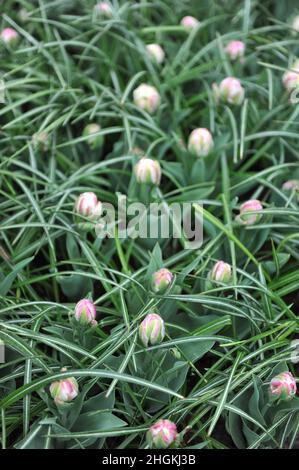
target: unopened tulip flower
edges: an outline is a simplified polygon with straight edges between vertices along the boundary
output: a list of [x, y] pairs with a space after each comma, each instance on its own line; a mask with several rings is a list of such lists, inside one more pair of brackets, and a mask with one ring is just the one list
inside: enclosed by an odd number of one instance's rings
[[299, 16], [296, 16], [293, 20], [292, 25], [292, 29], [293, 27], [294, 31], [298, 33], [299, 31]]
[[295, 395], [297, 390], [296, 381], [293, 376], [291, 372], [282, 372], [272, 379], [270, 383], [270, 391], [271, 397], [275, 399], [279, 399], [285, 401], [292, 399]]
[[282, 79], [283, 83], [284, 86], [289, 93], [291, 93], [291, 92], [299, 87], [299, 70], [298, 72], [292, 71], [286, 71], [284, 74]]
[[161, 175], [161, 168], [159, 162], [155, 160], [145, 157], [144, 157], [139, 160], [135, 166], [135, 173], [138, 183], [143, 183], [156, 185], [160, 185]]
[[259, 221], [261, 216], [261, 214], [249, 214], [251, 211], [258, 212], [263, 210], [263, 206], [259, 200], [249, 200], [241, 205], [240, 208], [240, 214], [237, 219], [241, 224], [246, 225], [252, 225]]
[[[77, 381], [73, 376], [68, 378], [53, 382], [50, 386], [50, 393], [54, 401], [58, 405], [64, 405], [69, 402], [76, 398], [78, 394], [78, 385]], [[67, 368], [63, 368], [60, 372], [65, 372]]]
[[1, 40], [6, 44], [11, 45], [15, 45], [17, 41], [19, 36], [17, 32], [12, 28], [8, 27], [8, 28], [3, 29], [0, 36], [1, 36]]
[[148, 44], [146, 47], [149, 57], [157, 63], [160, 64], [164, 61], [165, 55], [164, 51], [160, 45], [158, 44]]
[[188, 150], [194, 155], [198, 157], [206, 157], [212, 150], [214, 146], [213, 138], [209, 130], [205, 128], [197, 128], [192, 131], [189, 137], [188, 144]]
[[88, 299], [82, 299], [76, 304], [75, 309], [74, 316], [76, 320], [82, 324], [91, 324], [91, 326], [96, 326], [97, 323], [95, 322], [96, 314], [96, 307], [94, 303], [90, 300]]
[[141, 109], [150, 113], [154, 113], [158, 108], [160, 104], [160, 96], [156, 88], [150, 85], [146, 84], [142, 84], [136, 88], [133, 92], [133, 97], [135, 105]]
[[162, 268], [154, 273], [153, 272], [152, 279], [152, 283], [151, 283], [153, 291], [159, 293], [157, 292], [161, 293], [167, 289], [171, 284], [173, 280], [173, 275], [169, 270], [165, 268]]
[[147, 347], [150, 345], [160, 344], [163, 340], [165, 335], [165, 328], [163, 319], [157, 314], [152, 313], [147, 315], [141, 323], [139, 329], [139, 335], [142, 342], [145, 347]]
[[293, 65], [290, 70], [285, 70], [287, 71], [283, 74], [282, 81], [284, 86], [289, 93], [291, 92], [299, 87], [299, 60], [297, 59]]
[[102, 210], [102, 203], [98, 200], [96, 195], [92, 192], [85, 192], [80, 195], [77, 200], [75, 206], [76, 213], [84, 217], [93, 218], [99, 218], [101, 214]]
[[297, 180], [293, 179], [295, 180], [289, 180], [285, 182], [282, 186], [283, 191], [288, 192], [289, 192], [293, 191], [297, 193], [297, 198], [299, 202], [299, 180]]
[[47, 132], [43, 131], [35, 133], [32, 137], [32, 141], [33, 145], [36, 149], [44, 152], [47, 151], [49, 143], [49, 136]]
[[287, 181], [283, 184], [282, 189], [286, 191], [295, 190], [299, 190], [299, 180], [295, 180], [289, 180]]
[[239, 59], [242, 63], [245, 52], [245, 46], [244, 42], [237, 40], [233, 40], [228, 43], [225, 49], [225, 51], [229, 58], [233, 61]]
[[224, 102], [230, 104], [239, 105], [243, 102], [245, 94], [244, 88], [242, 86], [239, 80], [233, 77], [228, 77], [221, 81], [220, 85], [213, 84], [213, 89], [216, 100], [220, 99]]
[[97, 123], [90, 123], [85, 127], [83, 132], [83, 136], [88, 137], [87, 142], [90, 148], [94, 150], [97, 149], [101, 148], [103, 144], [103, 136], [101, 135], [95, 135], [100, 132], [101, 128]]
[[97, 13], [108, 18], [112, 17], [113, 13], [113, 12], [112, 8], [110, 4], [106, 2], [100, 2], [95, 5], [96, 14]]
[[165, 419], [161, 419], [151, 426], [147, 434], [147, 440], [150, 446], [159, 449], [165, 449], [178, 443], [179, 439], [179, 435], [177, 431], [177, 428], [175, 424], [169, 420]]
[[184, 16], [181, 21], [181, 25], [187, 29], [187, 30], [191, 30], [198, 27], [200, 23], [195, 17], [191, 16]]
[[232, 277], [231, 266], [223, 261], [218, 261], [214, 266], [212, 270], [209, 274], [209, 278], [213, 281], [225, 283], [229, 283]]

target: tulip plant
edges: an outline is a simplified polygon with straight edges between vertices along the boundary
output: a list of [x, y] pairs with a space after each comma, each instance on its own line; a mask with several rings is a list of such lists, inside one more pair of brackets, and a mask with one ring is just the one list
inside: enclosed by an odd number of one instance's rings
[[299, 448], [299, 321], [299, 118], [299, 7], [297, 1], [165, 0], [159, 2], [124, 0], [95, 1], [9, 0], [1, 1], [0, 42], [0, 448], [5, 449], [252, 449]]

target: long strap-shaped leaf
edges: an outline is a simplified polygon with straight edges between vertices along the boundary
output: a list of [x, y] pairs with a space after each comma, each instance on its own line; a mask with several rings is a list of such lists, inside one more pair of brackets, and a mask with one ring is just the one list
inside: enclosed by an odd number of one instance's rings
[[154, 383], [139, 378], [124, 374], [101, 370], [71, 370], [55, 374], [36, 380], [28, 384], [24, 385], [4, 398], [0, 403], [0, 409], [4, 409], [21, 399], [26, 395], [42, 388], [54, 381], [64, 379], [71, 377], [92, 377], [114, 379], [119, 380], [150, 388], [162, 392], [180, 399], [184, 399], [183, 396], [169, 389]]

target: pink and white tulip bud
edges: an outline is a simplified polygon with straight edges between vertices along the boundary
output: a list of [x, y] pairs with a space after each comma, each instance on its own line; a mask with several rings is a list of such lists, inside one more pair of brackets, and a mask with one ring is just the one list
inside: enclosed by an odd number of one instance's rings
[[284, 86], [289, 93], [298, 88], [299, 86], [299, 60], [297, 59], [291, 68], [291, 70], [285, 70], [287, 71], [283, 74], [282, 81]]
[[146, 84], [142, 84], [133, 91], [133, 97], [135, 105], [139, 108], [151, 114], [155, 112], [158, 108], [160, 104], [160, 96], [156, 88], [150, 85]]
[[245, 51], [245, 43], [241, 41], [237, 40], [233, 40], [228, 43], [225, 49], [225, 51], [229, 58], [233, 61], [237, 60], [238, 58], [242, 62], [244, 57]]
[[295, 395], [297, 390], [296, 381], [293, 376], [291, 372], [282, 372], [272, 379], [270, 383], [270, 393], [272, 398], [281, 400], [286, 401], [292, 399]]
[[[218, 88], [218, 92], [220, 99], [226, 103], [237, 105], [242, 104], [245, 95], [245, 91], [241, 84], [239, 80], [233, 77], [228, 77], [222, 80]], [[214, 93], [217, 89], [217, 85], [214, 85]]]
[[101, 135], [97, 135], [101, 130], [101, 126], [96, 123], [90, 123], [84, 128], [83, 135], [84, 137], [88, 137], [87, 142], [90, 148], [94, 150], [97, 149], [101, 148], [103, 145], [103, 136]]
[[147, 52], [150, 58], [156, 62], [157, 64], [161, 64], [164, 60], [165, 56], [164, 50], [162, 48], [159, 44], [148, 44], [146, 47]]
[[295, 179], [293, 180], [289, 180], [285, 182], [282, 186], [283, 191], [288, 192], [296, 192], [297, 194], [297, 198], [299, 202], [299, 180], [295, 180]]
[[250, 211], [259, 212], [263, 210], [263, 206], [259, 200], [249, 200], [241, 205], [240, 208], [240, 214], [238, 218], [238, 220], [241, 224], [246, 225], [252, 225], [259, 221], [261, 217], [261, 214], [249, 214]]
[[151, 426], [147, 434], [147, 438], [148, 444], [152, 447], [159, 449], [165, 449], [178, 444], [179, 439], [179, 435], [177, 431], [177, 428], [175, 424], [169, 420], [165, 419], [161, 419]]
[[231, 267], [229, 264], [222, 261], [218, 261], [214, 266], [212, 270], [209, 274], [209, 278], [213, 281], [225, 283], [229, 283], [231, 279], [232, 275], [232, 272]]
[[[73, 376], [68, 378], [53, 382], [50, 386], [50, 393], [56, 405], [64, 405], [69, 402], [76, 398], [78, 394], [78, 385], [77, 381]], [[63, 368], [60, 372], [65, 372], [67, 368]]]
[[159, 162], [155, 160], [145, 157], [144, 157], [139, 160], [135, 166], [135, 173], [138, 183], [143, 183], [148, 184], [159, 185], [161, 178], [161, 168]]
[[283, 190], [288, 191], [294, 190], [297, 191], [299, 190], [299, 180], [289, 180], [285, 182], [282, 187]]
[[299, 31], [299, 16], [296, 16], [293, 20], [292, 25], [293, 30], [294, 28], [294, 32], [298, 33]]
[[200, 23], [195, 17], [191, 16], [184, 16], [181, 21], [181, 25], [185, 28], [190, 31], [198, 27]]
[[214, 146], [213, 138], [209, 130], [205, 128], [197, 128], [192, 131], [189, 137], [188, 144], [188, 150], [194, 155], [198, 157], [205, 157], [210, 154]]
[[80, 195], [77, 200], [75, 206], [75, 211], [80, 215], [84, 217], [92, 218], [92, 219], [101, 217], [100, 216], [102, 211], [102, 203], [98, 200], [96, 195], [92, 192], [85, 192]]
[[19, 36], [17, 32], [12, 28], [8, 27], [8, 28], [3, 29], [0, 36], [1, 36], [1, 40], [6, 44], [11, 46], [15, 45], [17, 41]]
[[157, 314], [152, 313], [147, 315], [141, 323], [139, 329], [139, 335], [142, 342], [145, 347], [147, 347], [150, 345], [160, 344], [163, 340], [165, 335], [165, 328], [163, 319]]
[[36, 149], [41, 151], [44, 152], [48, 150], [49, 142], [49, 135], [47, 132], [43, 131], [36, 133], [32, 136], [32, 141], [33, 145]]
[[173, 280], [173, 275], [169, 270], [165, 268], [161, 268], [161, 269], [154, 273], [153, 272], [152, 279], [152, 283], [151, 283], [153, 291], [159, 293], [157, 292], [161, 293], [165, 291], [171, 284]]
[[110, 4], [106, 2], [100, 2], [95, 5], [95, 7], [96, 13], [102, 16], [104, 16], [108, 18], [111, 18], [113, 14], [113, 12], [112, 8]]
[[82, 324], [91, 324], [91, 326], [96, 326], [97, 323], [95, 322], [96, 314], [96, 307], [94, 303], [90, 300], [88, 299], [82, 299], [76, 304], [75, 309], [74, 315], [76, 320]]

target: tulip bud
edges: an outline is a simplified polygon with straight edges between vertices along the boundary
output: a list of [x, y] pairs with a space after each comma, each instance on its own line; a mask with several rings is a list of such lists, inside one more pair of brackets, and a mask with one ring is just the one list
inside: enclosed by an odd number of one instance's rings
[[165, 328], [163, 319], [158, 315], [153, 313], [147, 315], [141, 323], [139, 329], [139, 335], [142, 342], [145, 347], [147, 347], [150, 345], [160, 344], [163, 340], [165, 335]]
[[297, 199], [299, 202], [299, 180], [295, 180], [289, 180], [285, 182], [282, 186], [282, 190], [286, 192], [296, 192], [297, 194]]
[[[73, 376], [68, 378], [53, 382], [50, 386], [50, 393], [56, 405], [64, 405], [69, 402], [76, 398], [78, 394], [78, 385], [77, 381]], [[60, 372], [65, 372], [67, 368], [63, 368]]]
[[99, 218], [101, 214], [102, 210], [102, 203], [98, 200], [96, 195], [92, 192], [85, 192], [80, 195], [77, 200], [75, 206], [75, 211], [80, 215], [84, 217], [93, 218], [91, 219]]
[[173, 280], [173, 275], [168, 269], [164, 268], [163, 268], [152, 274], [152, 288], [154, 292], [159, 292], [161, 293], [167, 289], [171, 284]]
[[229, 58], [233, 61], [239, 58], [241, 62], [243, 58], [245, 53], [245, 46], [244, 42], [236, 40], [233, 40], [228, 43], [225, 49], [225, 51]]
[[5, 44], [10, 45], [12, 46], [16, 44], [19, 36], [17, 32], [12, 28], [8, 28], [10, 27], [3, 29], [0, 36], [1, 36], [1, 39]]
[[295, 179], [293, 180], [289, 180], [284, 183], [282, 187], [283, 190], [286, 191], [299, 191], [299, 180], [295, 180]]
[[113, 14], [112, 8], [110, 4], [106, 2], [99, 2], [99, 3], [95, 5], [95, 7], [96, 13], [102, 16], [104, 16], [108, 18], [111, 18]]
[[141, 84], [140, 86], [136, 88], [133, 92], [133, 97], [135, 105], [139, 108], [151, 114], [156, 111], [160, 104], [160, 96], [156, 88], [150, 85], [145, 84]]
[[291, 373], [292, 372], [282, 372], [272, 379], [270, 383], [270, 391], [272, 398], [277, 399], [284, 401], [292, 399], [295, 395], [297, 390], [296, 381]]
[[90, 148], [94, 150], [101, 148], [103, 144], [103, 136], [101, 135], [95, 135], [100, 132], [101, 128], [98, 124], [94, 123], [92, 123], [87, 125], [84, 129], [83, 134], [84, 137], [88, 137], [87, 142]]
[[76, 304], [75, 309], [74, 315], [76, 320], [82, 324], [91, 324], [91, 326], [95, 326], [96, 325], [95, 321], [96, 315], [96, 307], [94, 303], [90, 300], [88, 299], [82, 299]]
[[161, 64], [164, 60], [165, 56], [164, 50], [162, 48], [159, 44], [148, 44], [146, 47], [146, 49], [150, 58], [156, 62], [157, 64]]
[[293, 19], [292, 28], [293, 28], [295, 33], [298, 33], [299, 31], [299, 16], [297, 16]]
[[240, 81], [233, 77], [228, 77], [220, 82], [219, 88], [217, 85], [213, 85], [214, 93], [218, 94], [221, 100], [227, 103], [232, 104], [239, 105], [243, 103], [245, 93], [244, 89], [241, 85]]
[[143, 183], [156, 185], [160, 185], [161, 175], [161, 168], [159, 163], [157, 160], [153, 160], [149, 158], [144, 157], [139, 160], [135, 166], [135, 173], [138, 183]]
[[283, 74], [282, 81], [284, 86], [289, 93], [298, 88], [299, 86], [299, 60], [296, 60], [292, 67], [291, 66], [291, 70], [285, 70], [287, 71]]
[[214, 144], [212, 136], [208, 129], [204, 128], [197, 128], [192, 131], [189, 137], [188, 144], [188, 150], [194, 155], [198, 157], [205, 157], [213, 150]]
[[38, 150], [44, 152], [48, 150], [49, 140], [49, 136], [47, 132], [43, 131], [36, 133], [32, 136], [32, 142], [34, 147]]
[[176, 425], [172, 422], [168, 420], [161, 419], [151, 426], [147, 434], [147, 440], [150, 446], [159, 449], [165, 449], [173, 445], [178, 444], [179, 438], [179, 434], [178, 434]]
[[191, 16], [184, 16], [181, 21], [181, 25], [185, 28], [190, 31], [198, 27], [200, 23], [195, 17]]
[[240, 214], [238, 218], [238, 220], [241, 224], [246, 225], [252, 225], [259, 221], [261, 217], [261, 214], [248, 214], [248, 212], [255, 211], [255, 212], [262, 211], [263, 207], [260, 201], [256, 200], [249, 200], [241, 205], [240, 208]]
[[214, 266], [212, 270], [209, 274], [209, 279], [213, 281], [225, 283], [229, 283], [231, 279], [232, 274], [231, 270], [231, 266], [229, 264], [222, 261], [218, 261]]

